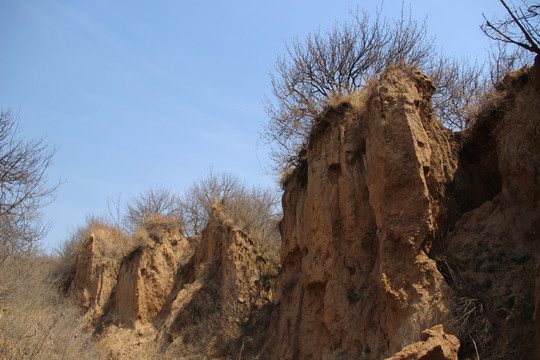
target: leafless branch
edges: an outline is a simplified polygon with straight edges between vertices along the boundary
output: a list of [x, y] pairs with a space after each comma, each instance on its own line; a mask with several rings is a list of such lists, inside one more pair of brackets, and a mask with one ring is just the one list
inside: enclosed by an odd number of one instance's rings
[[4, 261], [6, 257], [23, 253], [34, 247], [45, 235], [48, 230], [48, 225], [43, 223], [40, 210], [52, 200], [55, 191], [60, 184], [50, 185], [47, 176], [47, 172], [51, 165], [55, 150], [49, 150], [44, 139], [33, 141], [27, 141], [20, 138], [17, 129], [17, 124], [10, 111], [0, 111], [0, 261]]
[[488, 20], [484, 14], [485, 23], [480, 27], [485, 35], [494, 40], [516, 45], [536, 54], [540, 54], [540, 6], [536, 1], [522, 0], [520, 7], [510, 6], [506, 0], [499, 0], [506, 10], [508, 14], [506, 18], [502, 20]]

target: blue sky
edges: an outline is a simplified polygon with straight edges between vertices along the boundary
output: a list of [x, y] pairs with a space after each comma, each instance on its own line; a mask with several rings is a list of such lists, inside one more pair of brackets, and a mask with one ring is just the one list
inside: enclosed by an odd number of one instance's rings
[[[21, 135], [29, 140], [46, 136], [49, 145], [58, 149], [49, 176], [52, 182], [64, 181], [53, 204], [45, 209], [46, 220], [52, 225], [44, 245], [51, 250], [65, 239], [78, 224], [83, 224], [86, 214], [103, 214], [107, 212], [107, 198], [127, 200], [148, 188], [162, 186], [180, 193], [210, 170], [231, 172], [252, 185], [271, 185], [274, 179], [268, 172], [268, 149], [258, 141], [258, 133], [267, 120], [263, 104], [264, 97], [271, 94], [270, 75], [277, 56], [284, 52], [284, 40], [301, 39], [314, 30], [327, 28], [350, 19], [349, 11], [357, 6], [373, 12], [380, 1], [281, 1], [63, 1], [0, 0], [0, 107], [18, 114]], [[489, 17], [504, 12], [496, 0], [461, 1], [419, 0], [410, 5], [413, 17], [422, 20], [426, 18], [428, 30], [446, 54], [483, 60], [488, 43], [479, 30], [483, 12]], [[402, 0], [385, 0], [383, 15], [391, 18], [399, 16]]]

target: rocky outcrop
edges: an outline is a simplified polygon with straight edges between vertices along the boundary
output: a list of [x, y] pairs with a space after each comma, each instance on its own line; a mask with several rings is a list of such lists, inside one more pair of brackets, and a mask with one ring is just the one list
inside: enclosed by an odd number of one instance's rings
[[74, 279], [71, 285], [71, 295], [80, 303], [83, 308], [87, 309], [87, 315], [91, 318], [94, 323], [110, 310], [118, 278], [118, 271], [123, 255], [123, 251], [130, 251], [126, 248], [128, 242], [126, 237], [115, 229], [103, 226], [92, 226], [88, 231], [85, 241], [77, 257], [75, 273]]
[[420, 340], [422, 341], [407, 346], [387, 360], [458, 360], [459, 341], [456, 336], [446, 334], [442, 325], [438, 325], [430, 329], [423, 331], [420, 335]]
[[166, 218], [147, 219], [143, 228], [129, 238], [113, 229], [97, 227], [90, 233], [78, 257], [75, 279], [72, 285], [72, 295], [86, 308], [101, 339], [100, 344], [107, 348], [113, 358], [122, 354], [135, 354], [129, 345], [135, 341], [144, 348], [144, 353], [174, 357], [189, 347], [191, 354], [207, 354], [223, 355], [240, 336], [242, 324], [246, 322], [251, 310], [271, 302], [273, 294], [265, 281], [269, 275], [275, 276], [265, 257], [259, 251], [248, 234], [234, 224], [220, 204], [215, 204], [207, 224], [197, 244], [195, 251], [181, 233], [177, 221]]
[[187, 262], [190, 245], [181, 233], [177, 224], [158, 219], [153, 221], [148, 221], [142, 233], [137, 234], [133, 237], [145, 238], [144, 244], [132, 252], [123, 260], [119, 270], [115, 304], [115, 313], [123, 325], [133, 326], [136, 321], [143, 323], [151, 321], [161, 312], [173, 287], [178, 269]]
[[132, 237], [128, 237], [116, 229], [104, 226], [94, 225], [87, 232], [87, 237], [77, 258], [75, 276], [71, 286], [71, 294], [87, 311], [87, 315], [91, 318], [93, 325], [100, 329], [107, 324], [119, 322], [124, 325], [133, 326], [136, 321], [145, 322], [155, 317], [164, 303], [170, 290], [183, 255], [189, 246], [184, 237], [180, 234], [178, 225], [166, 219], [152, 219], [147, 226]]
[[484, 358], [532, 358], [538, 355], [536, 338], [539, 325], [538, 277], [540, 181], [540, 71], [538, 62], [534, 67], [509, 74], [485, 104], [473, 128], [461, 133], [452, 133], [432, 118], [430, 99], [432, 88], [430, 80], [415, 70], [391, 68], [363, 95], [326, 110], [316, 122], [305, 151], [305, 159], [286, 182], [283, 200], [284, 217], [281, 224], [282, 244], [282, 271], [279, 277], [274, 318], [267, 337], [266, 348], [273, 358], [383, 358], [413, 342], [415, 334], [441, 323], [461, 340], [460, 356], [480, 356]]
[[[272, 295], [263, 284], [264, 276], [270, 269], [266, 266], [267, 260], [257, 249], [250, 236], [234, 224], [220, 204], [215, 203], [206, 227], [202, 233], [199, 244], [184, 276], [178, 279], [177, 292], [164, 325], [163, 330], [172, 343], [168, 352], [174, 352], [176, 348], [192, 347], [192, 352], [217, 356], [227, 351], [226, 347], [236, 340], [241, 332], [241, 325], [246, 322], [251, 311], [271, 301]], [[198, 340], [194, 341], [195, 336]]]
[[216, 203], [213, 207], [208, 223], [202, 234], [201, 242], [194, 255], [194, 264], [196, 271], [196, 276], [202, 269], [210, 264], [216, 268], [216, 277], [222, 289], [223, 297], [251, 307], [261, 300], [260, 286], [261, 273], [267, 261], [258, 250], [250, 236], [236, 225], [227, 215], [220, 204]]
[[452, 293], [428, 253], [437, 232], [438, 220], [443, 216], [444, 184], [455, 167], [450, 144], [451, 133], [431, 119], [430, 98], [433, 88], [429, 80], [419, 72], [407, 72], [398, 68], [387, 70], [360, 109], [348, 104], [327, 111], [318, 122], [310, 138], [304, 167], [297, 170], [288, 182], [283, 199], [284, 216], [281, 224], [282, 244], [282, 271], [277, 292], [277, 303], [279, 314], [273, 324], [267, 345], [276, 358], [305, 359], [367, 356], [375, 359], [394, 353], [414, 340], [413, 336], [423, 330], [450, 319], [452, 315], [446, 300]]

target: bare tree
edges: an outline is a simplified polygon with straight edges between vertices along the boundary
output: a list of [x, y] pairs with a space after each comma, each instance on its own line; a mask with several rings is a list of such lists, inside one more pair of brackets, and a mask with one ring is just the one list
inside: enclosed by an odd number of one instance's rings
[[0, 262], [11, 256], [20, 255], [34, 248], [47, 232], [49, 227], [42, 220], [41, 209], [53, 199], [53, 195], [58, 186], [48, 184], [47, 171], [52, 164], [52, 160], [55, 150], [50, 150], [43, 139], [29, 141], [21, 139], [17, 131], [17, 124], [10, 110], [0, 112]]
[[280, 237], [277, 224], [281, 217], [278, 211], [279, 194], [271, 189], [259, 187], [248, 188], [234, 175], [227, 173], [216, 174], [211, 170], [207, 176], [196, 181], [185, 193], [180, 201], [184, 224], [184, 233], [190, 237], [198, 235], [205, 227], [215, 202], [221, 203], [226, 212], [232, 219], [236, 225], [244, 229], [255, 241], [263, 252], [273, 254], [279, 258], [278, 251]]
[[508, 13], [507, 17], [501, 20], [496, 19], [490, 21], [484, 15], [485, 24], [481, 26], [482, 31], [491, 39], [505, 43], [516, 45], [536, 54], [540, 54], [540, 5], [537, 1], [525, 0], [521, 0], [521, 5], [517, 7], [509, 5], [507, 1], [503, 0], [499, 0]]
[[180, 219], [181, 215], [180, 210], [179, 198], [168, 189], [160, 188], [150, 188], [144, 192], [137, 198], [135, 198], [128, 202], [126, 206], [126, 214], [124, 220], [128, 229], [133, 230], [144, 225], [149, 218], [156, 216], [160, 216]]
[[[529, 58], [521, 52], [493, 51], [489, 70], [484, 64], [464, 59], [458, 60], [439, 55], [435, 50], [433, 40], [427, 36], [425, 25], [406, 17], [402, 8], [401, 18], [393, 22], [380, 17], [380, 11], [372, 18], [366, 12], [353, 14], [354, 21], [335, 26], [331, 31], [311, 33], [302, 43], [296, 39], [286, 47], [286, 54], [278, 58], [274, 72], [271, 76], [274, 98], [265, 102], [269, 121], [261, 135], [262, 139], [270, 145], [274, 171], [283, 174], [296, 167], [303, 161], [302, 150], [307, 143], [313, 124], [319, 115], [334, 99], [356, 93], [364, 88], [368, 79], [378, 75], [390, 64], [420, 68], [431, 78], [435, 87], [432, 102], [435, 114], [444, 125], [453, 130], [463, 130], [470, 126], [490, 89], [506, 72], [526, 63]], [[501, 1], [510, 14], [507, 20], [496, 22], [487, 22], [483, 29], [491, 38], [518, 45], [532, 51], [538, 50], [539, 19], [538, 14], [540, 5], [532, 5], [523, 0], [525, 8], [513, 10], [502, 0]]]
[[489, 83], [493, 86], [500, 82], [507, 73], [511, 71], [516, 70], [524, 66], [530, 66], [534, 60], [534, 53], [528, 51], [524, 48], [520, 47], [508, 46], [512, 44], [496, 41], [491, 44], [489, 52]]
[[275, 164], [274, 170], [279, 172], [295, 165], [296, 156], [308, 137], [314, 121], [327, 104], [329, 99], [357, 92], [365, 85], [366, 79], [378, 74], [390, 64], [406, 64], [417, 67], [421, 67], [429, 62], [433, 52], [433, 42], [427, 36], [424, 24], [420, 24], [403, 14], [399, 20], [391, 22], [381, 18], [379, 10], [373, 20], [366, 11], [361, 14], [357, 11], [354, 15], [354, 20], [341, 26], [336, 25], [331, 31], [322, 32], [318, 31], [307, 36], [304, 42], [296, 40], [286, 46], [286, 56], [279, 57], [275, 67], [275, 74], [271, 75], [274, 99], [265, 103], [270, 120], [261, 136], [266, 142], [273, 145], [271, 156]]
[[198, 241], [198, 236], [206, 226], [214, 203], [219, 202], [234, 224], [248, 233], [262, 253], [275, 265], [279, 264], [280, 238], [278, 225], [281, 215], [278, 209], [279, 201], [279, 193], [271, 188], [256, 187], [248, 188], [235, 176], [228, 173], [217, 174], [211, 171], [206, 177], [198, 180], [186, 191], [181, 200], [184, 225], [184, 234], [194, 241]]
[[[472, 63], [465, 59], [460, 60], [450, 59], [439, 55], [438, 62], [427, 67], [426, 71], [433, 81], [436, 89], [432, 99], [434, 110], [443, 124], [454, 130], [463, 130], [471, 126], [476, 114], [489, 99], [491, 89], [509, 72], [532, 63], [533, 58], [532, 54], [537, 53], [539, 41], [539, 18], [540, 5], [531, 5], [529, 1], [522, 1], [522, 7], [518, 9], [510, 7], [504, 0], [500, 0], [509, 14], [507, 18], [503, 20], [488, 21], [480, 28], [491, 40], [496, 40], [489, 51], [489, 59], [486, 64]], [[519, 45], [512, 48], [508, 45]]]
[[262, 253], [268, 255], [276, 264], [279, 263], [279, 250], [281, 242], [278, 225], [281, 218], [281, 214], [279, 210], [279, 194], [271, 188], [255, 187], [249, 189], [243, 188], [229, 201], [224, 204], [228, 214], [233, 218], [236, 225], [240, 227], [250, 235]]
[[243, 191], [244, 186], [236, 176], [228, 173], [215, 174], [211, 169], [209, 174], [205, 177], [195, 181], [191, 187], [187, 190], [180, 200], [180, 204], [184, 226], [184, 233], [188, 236], [194, 236], [200, 233], [205, 226], [211, 211], [212, 205], [216, 202], [220, 202], [224, 204], [230, 202], [239, 192]]
[[471, 125], [475, 115], [479, 108], [484, 95], [488, 90], [490, 86], [484, 70], [485, 66], [476, 62], [472, 63], [467, 59], [458, 60], [446, 57], [441, 55], [426, 67], [425, 71], [431, 79], [435, 88], [432, 98], [432, 103], [434, 111], [439, 120], [448, 128], [455, 130], [463, 130], [467, 128]]

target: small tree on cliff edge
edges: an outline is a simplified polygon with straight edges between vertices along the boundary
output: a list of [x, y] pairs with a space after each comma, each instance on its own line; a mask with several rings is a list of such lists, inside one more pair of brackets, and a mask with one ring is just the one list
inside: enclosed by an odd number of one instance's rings
[[318, 31], [309, 35], [303, 43], [295, 39], [291, 44], [287, 44], [285, 56], [279, 57], [275, 67], [276, 74], [271, 74], [274, 101], [266, 101], [266, 110], [270, 120], [261, 136], [268, 143], [273, 145], [271, 155], [277, 172], [296, 166], [297, 154], [305, 143], [315, 119], [331, 98], [353, 93], [364, 86], [367, 79], [383, 70], [390, 64], [403, 63], [418, 67], [425, 65], [430, 59], [433, 52], [433, 42], [427, 38], [425, 26], [403, 16], [397, 21], [390, 22], [381, 18], [379, 10], [372, 20], [367, 12], [355, 13], [353, 21], [324, 32]]
[[132, 231], [144, 226], [148, 219], [154, 216], [173, 218], [180, 220], [181, 216], [179, 198], [168, 189], [160, 187], [156, 188], [149, 188], [137, 197], [129, 201], [126, 206], [126, 214], [124, 218], [124, 222], [128, 229]]
[[399, 20], [391, 21], [381, 18], [379, 10], [372, 19], [366, 12], [353, 14], [353, 22], [337, 25], [331, 31], [311, 33], [303, 42], [296, 40], [287, 45], [285, 55], [278, 58], [274, 72], [271, 76], [274, 99], [266, 101], [266, 110], [270, 119], [261, 135], [262, 139], [271, 146], [271, 155], [274, 171], [283, 176], [302, 162], [302, 149], [306, 144], [315, 119], [333, 98], [354, 93], [362, 89], [370, 78], [381, 73], [390, 64], [420, 68], [430, 77], [436, 88], [432, 98], [433, 108], [440, 121], [450, 129], [461, 130], [469, 126], [478, 101], [486, 91], [488, 85], [481, 65], [450, 59], [436, 54], [433, 40], [428, 37], [425, 26], [404, 15], [403, 9]]
[[256, 242], [263, 243], [263, 247], [276, 242], [276, 236], [277, 222], [280, 216], [277, 212], [278, 194], [270, 188], [255, 187], [249, 188], [236, 176], [229, 173], [216, 173], [211, 170], [208, 175], [195, 181], [180, 199], [180, 209], [184, 225], [184, 234], [189, 237], [194, 237], [201, 233], [208, 221], [214, 203], [219, 202], [223, 205], [236, 224], [253, 236]]

